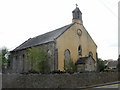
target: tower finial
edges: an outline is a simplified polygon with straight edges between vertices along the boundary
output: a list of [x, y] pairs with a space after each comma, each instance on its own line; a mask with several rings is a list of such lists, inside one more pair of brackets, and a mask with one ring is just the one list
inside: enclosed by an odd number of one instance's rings
[[79, 4], [76, 4], [76, 9], [78, 5]]
[[73, 17], [72, 21], [77, 23], [81, 23], [82, 25], [82, 13], [78, 7], [78, 4], [74, 4], [76, 5], [76, 8], [72, 11]]

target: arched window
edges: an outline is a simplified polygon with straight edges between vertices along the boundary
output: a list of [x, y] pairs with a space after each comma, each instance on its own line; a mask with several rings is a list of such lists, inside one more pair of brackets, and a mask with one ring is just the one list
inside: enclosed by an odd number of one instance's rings
[[50, 49], [47, 50], [47, 51], [50, 56], [52, 55], [52, 54]]
[[18, 60], [18, 56], [15, 56], [15, 60]]
[[93, 56], [93, 54], [90, 50], [89, 55], [90, 56], [94, 57]]
[[81, 56], [82, 56], [82, 49], [80, 45], [78, 48], [78, 55]]
[[70, 52], [67, 48], [67, 51], [66, 49], [64, 53], [65, 59], [65, 68], [68, 69], [70, 68]]
[[23, 59], [25, 58], [25, 54], [22, 55]]

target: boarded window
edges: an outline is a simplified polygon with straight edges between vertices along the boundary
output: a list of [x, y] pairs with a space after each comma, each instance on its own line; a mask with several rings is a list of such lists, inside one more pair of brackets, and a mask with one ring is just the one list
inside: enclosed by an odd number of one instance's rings
[[64, 53], [65, 57], [65, 68], [68, 69], [70, 68], [70, 52], [67, 48], [67, 51], [66, 49]]

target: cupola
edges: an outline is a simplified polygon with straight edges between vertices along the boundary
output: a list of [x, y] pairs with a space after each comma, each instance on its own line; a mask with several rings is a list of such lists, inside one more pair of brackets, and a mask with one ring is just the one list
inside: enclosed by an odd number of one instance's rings
[[78, 7], [77, 8], [78, 5], [76, 3], [76, 8], [72, 11], [73, 17], [72, 22], [79, 23], [83, 24], [81, 23], [83, 23], [82, 18], [82, 13]]

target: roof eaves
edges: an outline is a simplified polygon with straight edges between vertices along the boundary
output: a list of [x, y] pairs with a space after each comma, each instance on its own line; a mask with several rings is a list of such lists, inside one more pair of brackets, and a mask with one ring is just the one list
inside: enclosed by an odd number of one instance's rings
[[34, 46], [38, 46], [44, 44], [46, 44], [52, 42], [56, 42], [54, 40], [52, 41], [50, 41], [38, 44], [26, 47], [25, 47], [18, 49], [15, 50], [15, 49], [12, 51], [11, 52], [23, 50]]
[[20, 45], [14, 49], [13, 51], [17, 51], [15, 50], [18, 48], [31, 39], [30, 37], [29, 39], [25, 41]]

